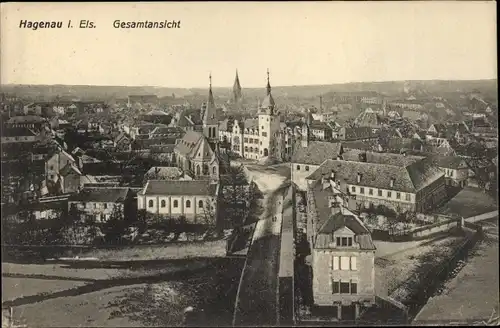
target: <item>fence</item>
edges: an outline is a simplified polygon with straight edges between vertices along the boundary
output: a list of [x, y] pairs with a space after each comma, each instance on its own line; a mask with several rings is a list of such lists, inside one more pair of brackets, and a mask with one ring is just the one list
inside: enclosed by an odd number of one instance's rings
[[475, 216], [467, 218], [466, 219], [467, 222], [472, 223], [476, 222], [493, 218], [499, 215], [498, 212], [498, 210], [490, 212], [486, 213], [485, 213]]

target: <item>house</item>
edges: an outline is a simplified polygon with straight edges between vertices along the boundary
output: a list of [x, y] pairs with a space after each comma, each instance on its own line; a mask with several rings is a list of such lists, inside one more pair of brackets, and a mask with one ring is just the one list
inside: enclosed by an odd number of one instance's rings
[[28, 128], [36, 132], [40, 131], [46, 127], [48, 127], [48, 123], [46, 119], [40, 116], [30, 115], [23, 116], [15, 116], [10, 118], [5, 124], [7, 128], [15, 128], [19, 127]]
[[377, 139], [377, 134], [373, 133], [373, 129], [369, 127], [364, 127], [358, 126], [360, 127], [343, 127], [339, 130], [338, 135], [338, 139], [343, 141], [364, 140]]
[[312, 121], [310, 125], [310, 127], [311, 133], [315, 140], [330, 140], [332, 137], [332, 130], [328, 124], [324, 122], [318, 121]]
[[115, 150], [123, 152], [130, 152], [132, 149], [132, 140], [128, 135], [123, 132], [121, 132], [114, 140], [114, 144]]
[[54, 182], [57, 181], [59, 172], [68, 164], [72, 164], [78, 167], [78, 165], [74, 157], [65, 151], [66, 150], [59, 149], [55, 153], [46, 160], [45, 165], [45, 172], [46, 180]]
[[199, 224], [216, 224], [218, 209], [219, 184], [206, 180], [179, 181], [169, 180], [149, 180], [146, 184], [143, 190], [138, 193], [137, 198], [137, 206], [138, 210], [146, 210], [147, 212], [170, 217], [185, 217], [190, 223]]
[[129, 95], [127, 99], [127, 107], [130, 108], [136, 106], [142, 107], [151, 106], [158, 106], [159, 104], [159, 100], [157, 95]]
[[58, 179], [55, 184], [59, 186], [59, 191], [64, 194], [78, 192], [82, 184], [81, 181], [82, 173], [74, 163], [69, 163], [60, 170], [58, 175]]
[[179, 168], [175, 167], [163, 167], [155, 166], [150, 168], [150, 170], [145, 173], [144, 178], [144, 184], [149, 180], [193, 180], [186, 176], [185, 176], [183, 172]]
[[178, 127], [171, 127], [165, 126], [167, 127], [156, 127], [149, 133], [149, 137], [152, 138], [171, 138], [180, 139], [184, 136], [185, 132], [184, 130]]
[[361, 220], [353, 213], [336, 202], [334, 188], [330, 184], [319, 181], [309, 187], [307, 193], [307, 205], [308, 217], [307, 234], [312, 252], [312, 280], [313, 301], [316, 306], [335, 307], [333, 316], [340, 320], [348, 315], [357, 319], [365, 309], [375, 305], [375, 248], [370, 233]]
[[307, 187], [306, 181], [306, 177], [316, 170], [326, 159], [335, 159], [340, 158], [344, 151], [341, 143], [336, 143], [317, 141], [310, 141], [312, 142], [298, 144], [291, 158], [291, 179], [299, 188], [301, 190], [305, 191]]
[[82, 218], [89, 217], [99, 222], [105, 222], [110, 219], [114, 211], [119, 213], [125, 220], [129, 219], [136, 215], [136, 205], [134, 192], [130, 188], [110, 187], [103, 187], [101, 188], [85, 188], [78, 193], [71, 195], [68, 199], [68, 209], [69, 213], [75, 213], [75, 209]]
[[463, 187], [467, 186], [467, 182], [469, 177], [469, 167], [464, 159], [460, 157], [456, 156], [448, 156], [436, 155], [431, 158], [437, 167], [438, 167], [444, 172], [445, 180], [445, 184], [448, 185], [458, 187]]
[[440, 205], [446, 195], [444, 187], [445, 183], [444, 173], [429, 160], [422, 157], [380, 153], [367, 153], [355, 162], [357, 156], [348, 160], [336, 160], [328, 159], [315, 171], [306, 178], [308, 185], [312, 184], [321, 179], [328, 177], [340, 185], [340, 189], [356, 202], [356, 207], [367, 208], [382, 205], [397, 211], [407, 211], [424, 212]]
[[14, 128], [5, 128], [1, 129], [1, 145], [8, 144], [18, 144], [23, 143], [23, 144], [36, 142], [39, 138], [33, 131], [28, 128], [24, 127], [18, 127]]
[[360, 114], [356, 117], [354, 122], [358, 127], [369, 128], [376, 131], [378, 129], [382, 128], [383, 124], [383, 120], [378, 110], [374, 111], [370, 106], [369, 108], [367, 108]]

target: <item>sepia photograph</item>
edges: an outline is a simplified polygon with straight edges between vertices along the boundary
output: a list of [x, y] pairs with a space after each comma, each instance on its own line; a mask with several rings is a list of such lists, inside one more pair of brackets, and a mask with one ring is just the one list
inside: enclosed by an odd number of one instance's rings
[[2, 3], [0, 9], [1, 241], [2, 274], [2, 328], [39, 327], [107, 327], [426, 326], [499, 326], [500, 305], [499, 266], [497, 29], [496, 1], [397, 1], [187, 2]]

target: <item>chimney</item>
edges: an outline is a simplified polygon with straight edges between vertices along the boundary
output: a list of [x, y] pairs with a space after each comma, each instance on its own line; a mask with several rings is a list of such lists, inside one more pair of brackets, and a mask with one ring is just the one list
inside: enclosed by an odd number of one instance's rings
[[395, 179], [393, 178], [391, 178], [390, 181], [390, 187], [393, 188], [394, 186]]
[[357, 183], [359, 184], [361, 181], [361, 177], [362, 177], [361, 173], [357, 173]]

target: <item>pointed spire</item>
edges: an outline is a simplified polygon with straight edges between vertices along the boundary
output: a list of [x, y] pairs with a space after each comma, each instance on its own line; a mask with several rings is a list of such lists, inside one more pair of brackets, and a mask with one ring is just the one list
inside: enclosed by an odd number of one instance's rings
[[233, 101], [234, 103], [238, 103], [241, 99], [242, 98], [241, 87], [238, 74], [238, 70], [236, 68], [236, 72], [235, 81], [233, 87]]
[[210, 107], [215, 107], [215, 104], [212, 89], [212, 80], [211, 71], [209, 74], [209, 94], [207, 107], [212, 106]]
[[267, 91], [267, 95], [270, 95], [271, 93], [270, 79], [269, 74], [269, 69], [267, 69], [267, 85], [266, 87]]

